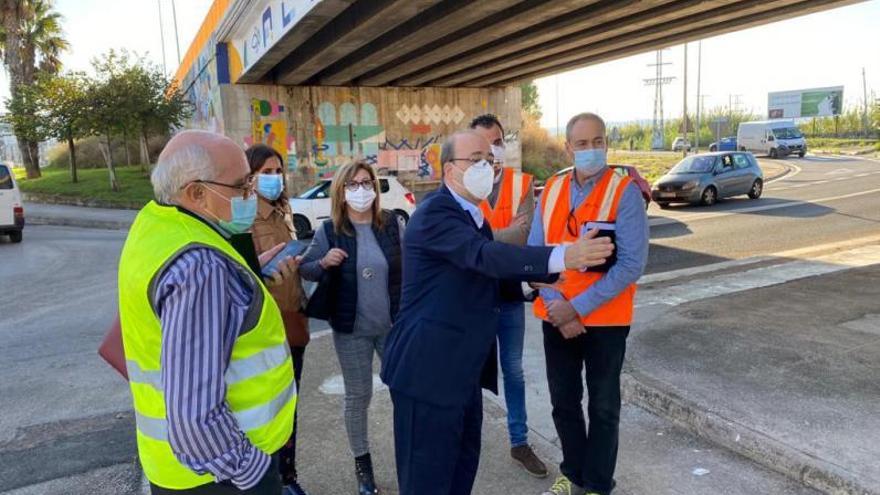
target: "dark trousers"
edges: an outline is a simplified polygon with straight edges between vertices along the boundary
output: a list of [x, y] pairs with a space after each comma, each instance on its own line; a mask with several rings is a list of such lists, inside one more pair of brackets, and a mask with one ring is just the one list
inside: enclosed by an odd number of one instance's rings
[[278, 473], [278, 456], [273, 454], [271, 463], [261, 481], [255, 486], [247, 490], [240, 490], [227, 481], [222, 483], [209, 483], [195, 488], [183, 490], [173, 490], [159, 487], [150, 483], [151, 495], [266, 495], [280, 495], [282, 487]]
[[[544, 321], [543, 326], [547, 375], [552, 407], [552, 416], [563, 449], [563, 460], [559, 469], [569, 480], [591, 492], [608, 495], [614, 487], [613, 477], [617, 460], [620, 412], [621, 406], [620, 376], [624, 360], [629, 327], [587, 327], [587, 333], [567, 341], [556, 327]], [[589, 427], [585, 423], [582, 404], [584, 388], [583, 370], [586, 369]]]
[[470, 400], [464, 406], [445, 408], [413, 399], [391, 391], [391, 396], [394, 408], [394, 429], [397, 470], [400, 495], [469, 495], [477, 473], [481, 448], [482, 396], [480, 388], [476, 387]]
[[[297, 420], [299, 410], [302, 402], [298, 400], [294, 418], [293, 431], [290, 440], [279, 450], [279, 467], [282, 481], [285, 485], [290, 484], [297, 480], [298, 476], [296, 466], [296, 437], [298, 421]], [[298, 392], [300, 395], [301, 380], [305, 347], [293, 346], [291, 351], [294, 369], [295, 380]]]

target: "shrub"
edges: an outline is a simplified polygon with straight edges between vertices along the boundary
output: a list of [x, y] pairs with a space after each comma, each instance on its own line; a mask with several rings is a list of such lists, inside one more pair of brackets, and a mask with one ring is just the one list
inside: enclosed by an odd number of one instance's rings
[[[107, 167], [98, 143], [103, 142], [103, 138], [89, 137], [75, 141], [76, 147], [77, 167], [82, 169]], [[47, 157], [47, 166], [54, 168], [69, 168], [69, 162], [68, 147], [66, 142], [60, 142], [48, 150]], [[148, 144], [151, 158], [154, 162], [168, 140], [169, 136], [154, 136], [149, 139]], [[114, 162], [118, 164], [125, 164], [125, 149], [122, 140], [112, 140], [112, 149]], [[132, 164], [140, 163], [140, 144], [136, 138], [129, 141], [129, 148]]]

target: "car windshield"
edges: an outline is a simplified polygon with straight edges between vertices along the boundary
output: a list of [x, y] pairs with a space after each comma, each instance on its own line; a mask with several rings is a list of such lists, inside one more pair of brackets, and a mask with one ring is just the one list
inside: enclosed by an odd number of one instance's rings
[[675, 166], [669, 173], [674, 174], [701, 173], [712, 171], [716, 160], [716, 156], [691, 156], [684, 159]]
[[12, 189], [13, 187], [12, 179], [10, 171], [6, 166], [0, 165], [0, 189]]
[[[299, 199], [312, 199], [320, 196], [316, 196], [321, 192], [324, 191], [330, 186], [330, 181], [321, 181], [298, 196]], [[325, 195], [319, 197], [326, 197], [326, 191]]]
[[774, 136], [778, 139], [798, 139], [803, 137], [802, 133], [798, 129], [794, 127], [788, 128], [781, 128], [773, 129]]

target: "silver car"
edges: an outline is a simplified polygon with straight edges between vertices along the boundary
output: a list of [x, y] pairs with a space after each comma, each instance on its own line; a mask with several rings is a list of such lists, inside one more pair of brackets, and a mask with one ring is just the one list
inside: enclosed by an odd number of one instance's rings
[[655, 183], [652, 189], [652, 199], [662, 208], [666, 208], [671, 203], [682, 203], [714, 205], [719, 199], [741, 195], [747, 195], [752, 199], [759, 199], [763, 191], [763, 173], [752, 153], [746, 152], [716, 152], [686, 157]]

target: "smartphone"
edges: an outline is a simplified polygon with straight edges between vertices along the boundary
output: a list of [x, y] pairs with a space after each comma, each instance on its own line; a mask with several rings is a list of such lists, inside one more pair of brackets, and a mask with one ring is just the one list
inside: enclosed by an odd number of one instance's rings
[[[616, 226], [614, 222], [587, 222], [582, 226], [581, 235], [585, 235], [590, 231], [595, 229], [599, 230], [596, 237], [609, 237], [612, 243], [616, 244]], [[588, 267], [581, 270], [583, 272], [599, 272], [603, 273], [608, 271], [616, 262], [617, 258], [617, 250], [615, 249], [602, 265], [592, 267]]]
[[262, 275], [266, 277], [270, 277], [278, 271], [278, 266], [285, 258], [298, 256], [304, 253], [309, 246], [309, 242], [306, 242], [298, 240], [292, 240], [263, 267], [261, 271]]

